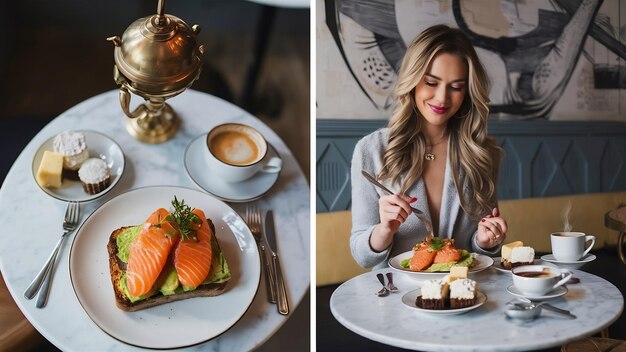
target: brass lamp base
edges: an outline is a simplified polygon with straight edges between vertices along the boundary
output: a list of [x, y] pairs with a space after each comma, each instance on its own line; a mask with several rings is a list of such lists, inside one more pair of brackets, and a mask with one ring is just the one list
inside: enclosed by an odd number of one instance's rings
[[126, 118], [126, 128], [130, 135], [142, 142], [154, 144], [165, 142], [174, 136], [180, 127], [181, 121], [172, 108], [168, 104], [164, 103], [162, 108], [155, 111], [148, 109], [143, 110], [143, 115], [136, 118]]

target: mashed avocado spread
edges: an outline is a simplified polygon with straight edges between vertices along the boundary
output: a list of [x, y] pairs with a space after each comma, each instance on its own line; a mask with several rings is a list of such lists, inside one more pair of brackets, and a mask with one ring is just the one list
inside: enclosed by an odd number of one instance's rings
[[[168, 261], [162, 271], [151, 292], [145, 295], [138, 297], [134, 297], [129, 294], [126, 282], [126, 273], [124, 272], [120, 281], [122, 290], [129, 299], [133, 303], [147, 298], [160, 292], [162, 295], [170, 295], [193, 290], [194, 288], [185, 287], [181, 285], [178, 279], [176, 270], [171, 261]], [[213, 235], [211, 241], [213, 257], [212, 258], [211, 268], [207, 277], [201, 284], [218, 283], [228, 280], [231, 275], [225, 259], [217, 241]], [[142, 225], [127, 228], [117, 236], [116, 241], [118, 251], [117, 256], [123, 263], [128, 263], [130, 248], [132, 241], [139, 235]]]

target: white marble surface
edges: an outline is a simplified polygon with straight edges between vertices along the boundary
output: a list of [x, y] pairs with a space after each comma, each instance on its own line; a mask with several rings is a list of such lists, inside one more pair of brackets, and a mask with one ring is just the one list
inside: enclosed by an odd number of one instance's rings
[[606, 280], [582, 271], [574, 270], [574, 276], [581, 279], [580, 284], [568, 285], [568, 294], [548, 301], [553, 305], [571, 311], [578, 319], [563, 318], [544, 310], [537, 320], [524, 322], [507, 318], [504, 313], [506, 303], [516, 298], [505, 291], [512, 282], [510, 275], [491, 269], [469, 276], [478, 282], [478, 290], [487, 295], [487, 302], [482, 306], [464, 314], [452, 316], [440, 316], [415, 311], [402, 304], [401, 297], [407, 292], [417, 288], [420, 282], [401, 274], [394, 274], [394, 282], [401, 291], [382, 298], [374, 295], [381, 287], [375, 273], [391, 271], [387, 268], [363, 274], [348, 281], [337, 288], [331, 298], [330, 305], [332, 313], [339, 322], [357, 334], [382, 343], [404, 348], [432, 351], [518, 351], [546, 348], [556, 346], [591, 335], [607, 327], [619, 317], [623, 309], [624, 299], [618, 289]]
[[[213, 126], [226, 122], [238, 122], [248, 124], [258, 129], [276, 149], [283, 159], [283, 169], [276, 185], [264, 198], [256, 202], [260, 209], [274, 209], [278, 243], [292, 312], [309, 287], [309, 246], [310, 196], [309, 185], [295, 159], [284, 143], [271, 129], [245, 111], [223, 100], [197, 91], [189, 90], [168, 101], [184, 121], [181, 129], [174, 138], [162, 144], [150, 145], [135, 140], [125, 131], [123, 114], [119, 105], [118, 94], [116, 90], [90, 98], [60, 115], [38, 133], [15, 161], [0, 190], [0, 220], [5, 230], [0, 239], [0, 269], [14, 299], [26, 317], [46, 338], [63, 351], [116, 351], [141, 350], [117, 341], [100, 330], [80, 307], [69, 280], [68, 253], [73, 237], [66, 241], [58, 258], [48, 304], [44, 309], [36, 309], [34, 300], [24, 299], [23, 292], [43, 265], [61, 234], [61, 225], [66, 205], [42, 192], [36, 184], [31, 171], [32, 158], [38, 146], [48, 138], [66, 129], [94, 130], [108, 135], [120, 145], [126, 155], [126, 168], [122, 179], [112, 191], [98, 200], [82, 205], [82, 219], [103, 203], [119, 194], [134, 188], [153, 185], [175, 185], [198, 189], [183, 170], [183, 155], [185, 147], [196, 135], [208, 132]], [[288, 318], [277, 313], [276, 306], [267, 302], [264, 280], [251, 306], [242, 319], [232, 328], [222, 335], [208, 342], [188, 349], [207, 351], [238, 351], [249, 350], [259, 346], [276, 332]], [[245, 204], [229, 204], [242, 215], [245, 210]], [[137, 105], [140, 99], [134, 96], [132, 105]]]

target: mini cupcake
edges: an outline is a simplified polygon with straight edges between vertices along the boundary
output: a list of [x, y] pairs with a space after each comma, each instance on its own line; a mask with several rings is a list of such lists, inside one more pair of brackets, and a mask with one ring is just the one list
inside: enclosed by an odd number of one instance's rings
[[89, 158], [85, 137], [83, 133], [68, 130], [56, 135], [53, 141], [53, 150], [64, 155], [63, 168], [70, 170], [78, 170], [83, 162]]
[[83, 162], [78, 172], [78, 175], [84, 190], [89, 194], [96, 194], [101, 192], [111, 184], [111, 177], [109, 168], [104, 160], [97, 158], [90, 158]]

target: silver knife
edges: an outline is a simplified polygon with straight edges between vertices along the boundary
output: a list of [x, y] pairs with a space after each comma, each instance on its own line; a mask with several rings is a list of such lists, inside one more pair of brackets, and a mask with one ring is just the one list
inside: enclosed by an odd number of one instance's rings
[[269, 247], [272, 256], [274, 271], [274, 276], [277, 290], [278, 306], [278, 310], [280, 314], [286, 315], [289, 313], [289, 309], [286, 290], [283, 279], [278, 252], [275, 233], [275, 229], [272, 210], [268, 210], [266, 214], [264, 225], [265, 225], [264, 237]]

